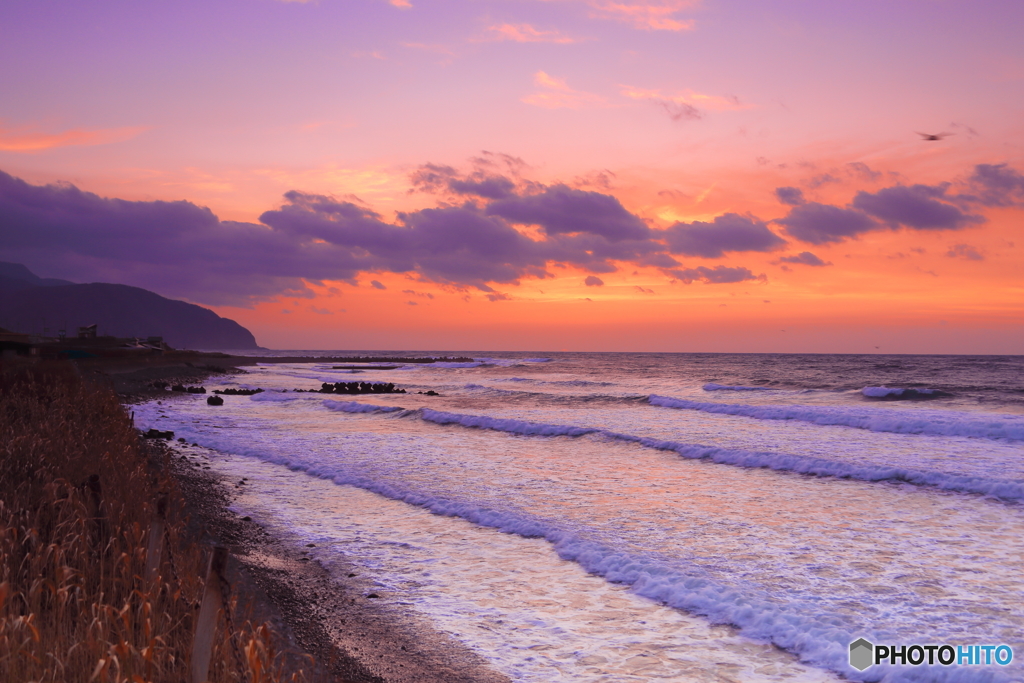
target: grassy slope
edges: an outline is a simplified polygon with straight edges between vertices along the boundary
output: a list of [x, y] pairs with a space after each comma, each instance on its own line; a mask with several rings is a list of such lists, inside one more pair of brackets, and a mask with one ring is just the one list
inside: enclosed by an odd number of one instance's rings
[[[205, 549], [186, 538], [180, 495], [166, 468], [148, 459], [123, 407], [113, 392], [81, 381], [70, 366], [0, 368], [0, 681], [188, 681], [193, 634], [206, 566]], [[272, 647], [274, 640], [265, 624], [251, 624], [235, 614], [233, 634], [228, 632], [223, 615], [215, 638], [211, 681], [284, 681]], [[158, 579], [149, 583], [144, 578], [148, 537], [158, 497], [169, 495], [165, 551]], [[302, 673], [286, 676], [296, 681]]]

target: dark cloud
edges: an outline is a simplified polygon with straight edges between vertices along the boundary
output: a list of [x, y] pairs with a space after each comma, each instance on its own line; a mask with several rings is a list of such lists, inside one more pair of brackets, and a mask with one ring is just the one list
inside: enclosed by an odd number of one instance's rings
[[834, 265], [830, 262], [824, 262], [816, 255], [808, 251], [804, 251], [797, 255], [793, 256], [785, 256], [780, 258], [776, 263], [787, 263], [802, 264], [812, 266], [823, 266]]
[[[263, 213], [258, 224], [221, 221], [208, 209], [186, 202], [135, 202], [103, 198], [68, 185], [34, 186], [0, 172], [0, 254], [4, 260], [24, 263], [43, 275], [59, 274], [74, 281], [111, 281], [134, 285], [209, 305], [246, 305], [284, 295], [302, 298], [315, 296], [305, 283], [338, 280], [354, 283], [360, 273], [390, 272], [411, 274], [424, 281], [493, 292], [493, 283], [514, 284], [524, 277], [547, 277], [547, 267], [572, 265], [596, 274], [615, 271], [621, 261], [667, 268], [679, 265], [647, 226], [611, 196], [556, 186], [496, 201], [489, 206], [473, 203], [402, 213], [391, 223], [370, 209], [349, 201], [295, 191], [286, 193], [282, 207]], [[540, 223], [548, 238], [535, 241], [514, 228], [509, 221]]]
[[775, 194], [781, 203], [792, 206], [798, 206], [807, 202], [801, 189], [793, 187], [780, 187], [775, 189]]
[[871, 181], [875, 181], [882, 177], [882, 173], [872, 169], [866, 164], [862, 162], [851, 162], [846, 165], [848, 173], [865, 180]]
[[282, 294], [293, 295], [310, 294], [300, 278], [349, 280], [359, 272], [365, 258], [270, 230], [266, 226], [218, 220], [208, 209], [186, 202], [136, 202], [104, 198], [67, 184], [34, 186], [0, 171], [0, 247], [7, 260], [25, 263], [39, 273], [64, 273], [67, 279], [79, 281], [111, 281], [143, 287], [167, 294], [215, 305], [249, 302]]
[[807, 183], [811, 188], [817, 188], [827, 184], [837, 183], [841, 183], [842, 179], [830, 173], [822, 173], [810, 179]]
[[478, 169], [467, 176], [462, 176], [454, 167], [429, 164], [425, 164], [412, 174], [410, 178], [415, 188], [423, 191], [437, 193], [446, 192], [458, 195], [476, 196], [488, 199], [501, 199], [515, 194], [516, 183], [507, 177]]
[[665, 239], [671, 252], [708, 258], [718, 258], [728, 251], [771, 251], [784, 245], [785, 241], [770, 231], [763, 221], [733, 213], [727, 213], [715, 218], [712, 223], [697, 221], [690, 223], [678, 223], [665, 230]]
[[763, 279], [764, 276], [756, 276], [748, 269], [744, 267], [728, 267], [720, 265], [713, 268], [701, 266], [689, 269], [676, 269], [665, 272], [689, 285], [694, 281], [701, 281], [708, 284], [726, 284], [752, 280]]
[[986, 259], [975, 247], [965, 244], [958, 244], [950, 247], [946, 254], [950, 258], [960, 258], [965, 260], [980, 261]]
[[613, 180], [617, 177], [615, 173], [607, 169], [603, 169], [605, 170], [592, 172], [582, 176], [578, 176], [574, 179], [574, 183], [577, 187], [582, 186], [596, 187], [605, 190], [611, 190], [613, 187]]
[[662, 107], [673, 121], [690, 120], [698, 120], [703, 118], [703, 113], [695, 107], [687, 103], [660, 99], [656, 101], [658, 105]]
[[962, 199], [979, 203], [985, 206], [998, 207], [1017, 206], [1024, 205], [1024, 175], [1005, 164], [978, 164], [968, 180], [970, 194], [961, 195]]
[[370, 284], [375, 288], [381, 290], [385, 290], [388, 288], [377, 280], [371, 280]]
[[596, 276], [591, 275], [585, 278], [584, 283], [587, 286], [602, 286], [606, 283], [602, 280]]
[[560, 183], [546, 188], [543, 192], [498, 200], [489, 204], [486, 210], [488, 215], [501, 217], [518, 224], [540, 225], [548, 235], [582, 233], [596, 235], [611, 241], [647, 239], [651, 234], [650, 228], [640, 219], [627, 211], [615, 197], [596, 192], [573, 189]]
[[786, 227], [786, 233], [801, 241], [813, 244], [822, 244], [840, 241], [880, 227], [875, 221], [860, 211], [812, 202], [794, 207], [786, 217], [775, 221]]
[[901, 185], [883, 189], [874, 193], [858, 192], [852, 203], [854, 207], [888, 224], [894, 228], [900, 225], [917, 230], [954, 230], [985, 222], [983, 217], [964, 213], [958, 208], [941, 200], [946, 198], [947, 185], [929, 186], [919, 184], [910, 186]]
[[[510, 156], [486, 154], [474, 160], [473, 172], [464, 175], [447, 166], [426, 165], [413, 174], [418, 189], [444, 194], [443, 206], [400, 213], [391, 221], [357, 201], [294, 191], [286, 193], [280, 207], [262, 214], [259, 223], [221, 221], [209, 209], [184, 201], [132, 201], [96, 196], [67, 183], [35, 186], [0, 171], [0, 260], [26, 264], [40, 275], [82, 282], [103, 281], [128, 284], [210, 305], [246, 305], [283, 296], [299, 299], [315, 296], [306, 283], [345, 281], [353, 284], [379, 273], [403, 273], [416, 282], [433, 282], [460, 292], [472, 287], [501, 299], [494, 286], [517, 284], [524, 277], [549, 277], [548, 269], [577, 267], [593, 278], [621, 267], [655, 267], [683, 281], [736, 282], [757, 278], [745, 267], [683, 268], [671, 253], [712, 258], [739, 251], [774, 251], [786, 242], [755, 217], [725, 214], [709, 222], [679, 223], [664, 231], [652, 229], [611, 195], [557, 184], [546, 186], [521, 178], [522, 161]], [[871, 193], [860, 192], [850, 207], [813, 203], [793, 204], [787, 216], [777, 221], [792, 238], [815, 245], [836, 242], [873, 230], [903, 227], [920, 230], [957, 229], [983, 221], [966, 208], [973, 205], [1006, 206], [1024, 204], [1024, 176], [1004, 165], [978, 165], [964, 186], [971, 192], [952, 196], [947, 186], [900, 185]], [[779, 188], [776, 196], [793, 202], [803, 198], [795, 188]], [[518, 226], [539, 226], [539, 236]]]
[[[786, 233], [799, 240], [813, 244], [839, 242], [873, 230], [908, 228], [914, 230], [957, 230], [987, 222], [983, 216], [967, 213], [953, 203], [967, 204], [978, 197], [948, 194], [950, 183], [935, 185], [896, 185], [873, 193], [859, 191], [849, 206], [841, 207], [816, 203], [806, 203], [794, 207], [787, 216], [775, 222], [786, 227]], [[988, 166], [979, 173], [989, 173], [984, 182], [994, 189], [991, 195], [1003, 197], [1015, 186], [1014, 171], [1000, 168], [994, 171]], [[975, 185], [981, 185], [984, 181], [976, 180]]]

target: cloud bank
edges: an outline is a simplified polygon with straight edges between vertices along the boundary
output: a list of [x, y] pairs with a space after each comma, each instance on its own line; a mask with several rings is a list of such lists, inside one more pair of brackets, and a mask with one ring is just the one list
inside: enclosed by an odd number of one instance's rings
[[[395, 273], [462, 289], [474, 288], [500, 301], [509, 297], [494, 290], [495, 285], [516, 285], [524, 278], [550, 278], [550, 268], [573, 266], [588, 273], [584, 284], [600, 286], [600, 276], [624, 266], [658, 268], [668, 277], [684, 283], [724, 284], [765, 278], [735, 264], [686, 265], [679, 258], [719, 259], [736, 253], [777, 251], [790, 243], [769, 227], [777, 224], [791, 240], [817, 246], [841, 242], [875, 230], [958, 231], [984, 223], [976, 208], [1024, 206], [1024, 176], [1006, 165], [978, 165], [955, 193], [952, 185], [896, 185], [871, 193], [860, 191], [846, 207], [807, 201], [796, 188], [778, 188], [775, 195], [789, 207], [786, 216], [770, 221], [730, 212], [708, 221], [680, 222], [660, 230], [625, 208], [614, 195], [560, 184], [545, 185], [521, 178], [521, 159], [485, 153], [466, 174], [444, 165], [424, 164], [411, 175], [413, 190], [433, 196], [438, 206], [398, 214], [392, 222], [366, 206], [329, 196], [289, 191], [280, 207], [261, 214], [259, 223], [221, 221], [209, 209], [184, 201], [131, 201], [97, 196], [66, 183], [36, 186], [0, 171], [0, 260], [26, 263], [35, 270], [73, 280], [119, 282], [210, 305], [248, 305], [280, 296], [313, 297], [308, 284], [343, 280], [357, 285], [360, 274]], [[828, 265], [809, 251], [777, 259], [776, 264]], [[977, 261], [981, 254], [963, 244], [951, 247], [949, 256]], [[379, 280], [362, 280], [380, 288]]]

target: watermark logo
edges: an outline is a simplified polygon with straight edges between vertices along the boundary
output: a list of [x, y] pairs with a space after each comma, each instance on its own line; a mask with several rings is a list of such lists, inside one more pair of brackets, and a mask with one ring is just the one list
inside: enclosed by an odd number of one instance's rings
[[851, 666], [859, 671], [863, 671], [873, 664], [873, 644], [863, 638], [862, 637], [850, 644], [850, 651], [849, 658]]
[[933, 644], [890, 645], [874, 644], [864, 638], [859, 638], [849, 644], [849, 664], [860, 672], [872, 666], [882, 664], [919, 666], [925, 664], [939, 664], [943, 666], [964, 666], [1009, 665], [1013, 659], [1013, 649], [1007, 645], [965, 645]]

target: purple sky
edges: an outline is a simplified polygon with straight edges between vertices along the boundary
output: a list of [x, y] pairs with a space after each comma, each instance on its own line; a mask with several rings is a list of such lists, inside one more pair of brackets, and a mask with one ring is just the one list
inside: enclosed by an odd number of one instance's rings
[[[32, 2], [5, 8], [0, 70], [0, 260], [22, 262], [42, 276], [127, 283], [208, 305], [254, 329], [263, 344], [359, 348], [401, 335], [410, 345], [459, 348], [507, 343], [520, 348], [643, 348], [670, 350], [869, 350], [883, 342], [892, 351], [1023, 352], [1020, 210], [1024, 200], [1024, 4], [1000, 2], [611, 2], [566, 0], [383, 2], [245, 0], [219, 3]], [[651, 329], [641, 342], [618, 332], [626, 324]], [[702, 334], [683, 339], [678, 333], [696, 320]], [[918, 133], [949, 134], [930, 142]]]

